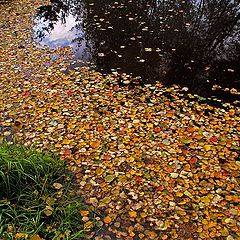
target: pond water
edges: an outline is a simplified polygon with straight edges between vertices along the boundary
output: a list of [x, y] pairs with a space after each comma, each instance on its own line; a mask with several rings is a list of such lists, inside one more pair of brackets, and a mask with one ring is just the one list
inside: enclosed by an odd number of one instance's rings
[[71, 0], [52, 0], [50, 5], [40, 7], [36, 15], [34, 29], [35, 39], [42, 45], [46, 45], [51, 48], [66, 46], [72, 46], [76, 62], [73, 66], [90, 65], [96, 65], [97, 69], [105, 72], [116, 71], [129, 74], [135, 77], [140, 77], [144, 83], [151, 83], [158, 80], [166, 84], [178, 84], [189, 87], [190, 90], [203, 96], [216, 96], [227, 101], [235, 101], [240, 95], [220, 90], [211, 91], [216, 84], [222, 88], [230, 88], [240, 89], [240, 0], [234, 0], [152, 0]]

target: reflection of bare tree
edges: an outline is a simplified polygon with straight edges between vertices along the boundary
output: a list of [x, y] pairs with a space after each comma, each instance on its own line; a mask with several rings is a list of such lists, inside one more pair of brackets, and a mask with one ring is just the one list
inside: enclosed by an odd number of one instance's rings
[[42, 20], [44, 24], [45, 23], [47, 22], [47, 25], [42, 27], [41, 29], [36, 32], [36, 37], [41, 40], [42, 39], [46, 36], [46, 34], [53, 30], [54, 28], [54, 24], [59, 21], [64, 24], [65, 23], [66, 15], [67, 17], [69, 11], [69, 7], [67, 4], [60, 0], [51, 0], [51, 5], [43, 6], [39, 8], [38, 13], [36, 18]]
[[[100, 1], [86, 0], [68, 2], [63, 0], [62, 6], [68, 6], [76, 19], [76, 27], [85, 29], [84, 39], [88, 41], [90, 50], [94, 60], [100, 68], [108, 69], [113, 68], [119, 68], [123, 71], [132, 72], [141, 76], [148, 81], [159, 79], [164, 81], [181, 83], [198, 87], [209, 83], [209, 87], [215, 83], [227, 86], [238, 87], [240, 76], [239, 62], [240, 58], [240, 23], [240, 0], [192, 0], [186, 1], [174, 0], [170, 1], [162, 0], [119, 0], [118, 2], [109, 0]], [[59, 15], [59, 1], [55, 10], [52, 4], [52, 12], [48, 17], [47, 13], [48, 9], [42, 9], [39, 14], [53, 23]], [[76, 36], [75, 41], [83, 41], [83, 36]], [[98, 53], [105, 53], [106, 57], [97, 57]], [[60, 7], [62, 12], [66, 12], [65, 7]]]

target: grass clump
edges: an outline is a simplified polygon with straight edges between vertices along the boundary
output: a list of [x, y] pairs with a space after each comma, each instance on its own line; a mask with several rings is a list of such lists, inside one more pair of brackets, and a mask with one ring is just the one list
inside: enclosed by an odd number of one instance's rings
[[0, 143], [0, 239], [8, 240], [13, 239], [80, 239], [85, 236], [85, 232], [81, 218], [80, 211], [86, 210], [86, 206], [83, 205], [80, 198], [74, 193], [72, 185], [72, 177], [67, 171], [64, 162], [59, 160], [55, 155], [41, 152], [14, 144]]

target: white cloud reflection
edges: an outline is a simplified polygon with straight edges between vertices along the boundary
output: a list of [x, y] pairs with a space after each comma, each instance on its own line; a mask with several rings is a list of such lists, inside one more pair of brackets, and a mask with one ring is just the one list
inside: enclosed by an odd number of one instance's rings
[[50, 26], [50, 21], [42, 21], [41, 19], [37, 19], [37, 24], [34, 26], [36, 26], [34, 30], [35, 33], [40, 32], [44, 32], [45, 36], [41, 39], [40, 44], [43, 45], [47, 45], [52, 48], [66, 46], [71, 46], [71, 47], [75, 46], [75, 44], [73, 40], [78, 36], [80, 35], [84, 35], [84, 33], [82, 29], [76, 29], [76, 22], [75, 17], [71, 14], [69, 14], [65, 19], [64, 23], [63, 24], [60, 20], [55, 23], [54, 22], [53, 28], [49, 32], [45, 29], [50, 29], [49, 24]]

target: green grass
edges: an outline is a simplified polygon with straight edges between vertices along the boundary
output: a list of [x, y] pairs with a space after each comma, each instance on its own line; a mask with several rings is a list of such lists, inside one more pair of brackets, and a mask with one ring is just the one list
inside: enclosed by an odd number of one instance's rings
[[[0, 239], [9, 240], [22, 235], [23, 237], [18, 239], [30, 239], [38, 234], [43, 239], [67, 239], [71, 240], [76, 239], [82, 239], [86, 234], [83, 228], [83, 224], [81, 220], [80, 211], [86, 208], [77, 194], [73, 190], [72, 176], [67, 171], [65, 164], [54, 155], [41, 152], [33, 149], [29, 149], [15, 144], [10, 145], [6, 143], [0, 143]], [[63, 185], [60, 189], [56, 189], [55, 183], [59, 183]]]

